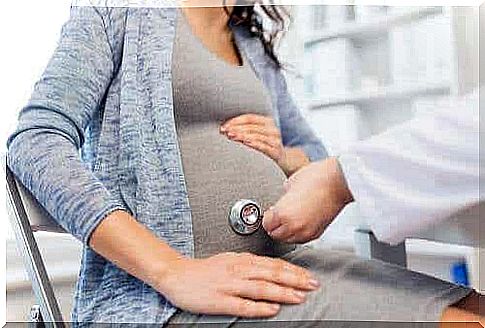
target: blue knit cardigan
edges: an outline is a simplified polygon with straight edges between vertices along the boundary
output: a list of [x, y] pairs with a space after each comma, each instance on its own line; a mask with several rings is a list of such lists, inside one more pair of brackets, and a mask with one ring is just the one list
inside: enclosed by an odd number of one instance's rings
[[[174, 122], [171, 75], [172, 51], [177, 15], [176, 8], [112, 8], [72, 7], [70, 19], [63, 27], [58, 46], [42, 76], [36, 84], [30, 100], [20, 113], [18, 127], [8, 140], [8, 165], [22, 182], [57, 221], [69, 232], [84, 243], [81, 270], [76, 289], [72, 319], [75, 325], [80, 326], [94, 322], [129, 323], [165, 323], [177, 309], [150, 286], [125, 272], [87, 247], [92, 230], [111, 212], [118, 209], [128, 211], [157, 236], [185, 255], [193, 257], [194, 245], [190, 210]], [[284, 146], [301, 146], [312, 161], [326, 156], [325, 150], [303, 119], [290, 97], [282, 73], [265, 53], [260, 41], [245, 28], [232, 25], [237, 45], [258, 76], [265, 84], [272, 96], [274, 118], [281, 130]]]

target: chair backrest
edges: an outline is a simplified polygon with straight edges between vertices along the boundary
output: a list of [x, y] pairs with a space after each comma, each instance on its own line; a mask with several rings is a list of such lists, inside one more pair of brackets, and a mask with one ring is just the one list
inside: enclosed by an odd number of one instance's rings
[[44, 231], [64, 233], [66, 232], [39, 203], [33, 195], [15, 177], [12, 171], [5, 165], [7, 185], [8, 190], [15, 191], [14, 194], [18, 194], [20, 199], [13, 199], [12, 201], [17, 203], [12, 205], [16, 207], [23, 206], [27, 215], [32, 231]]
[[17, 245], [24, 262], [29, 277], [32, 283], [32, 288], [39, 306], [43, 323], [45, 327], [64, 328], [65, 326], [57, 301], [36, 241], [33, 234], [34, 230], [38, 231], [65, 232], [36, 200], [33, 196], [15, 177], [13, 173], [6, 164], [6, 156], [2, 156], [1, 164], [6, 173], [7, 191], [7, 207], [16, 239]]

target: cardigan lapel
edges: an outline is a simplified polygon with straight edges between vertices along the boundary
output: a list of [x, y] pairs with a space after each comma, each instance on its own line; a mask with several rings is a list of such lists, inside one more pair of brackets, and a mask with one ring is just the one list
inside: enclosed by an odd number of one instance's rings
[[138, 41], [140, 37], [140, 28], [139, 23], [140, 17], [140, 11], [129, 8], [126, 15], [126, 23], [123, 44], [122, 56], [120, 98], [120, 148], [119, 167], [120, 189], [123, 199], [134, 216], [138, 215], [135, 201], [136, 199], [136, 187], [138, 184], [136, 173], [139, 160], [139, 153], [135, 150], [140, 148], [140, 132], [137, 128], [138, 115], [137, 77]]
[[193, 255], [192, 223], [175, 125], [172, 92], [172, 54], [177, 14], [176, 8], [130, 8], [128, 16], [122, 67], [123, 72], [122, 79], [120, 116], [121, 154], [120, 172], [121, 176], [121, 194], [137, 219], [150, 229], [160, 238], [171, 241], [171, 245], [187, 255]]

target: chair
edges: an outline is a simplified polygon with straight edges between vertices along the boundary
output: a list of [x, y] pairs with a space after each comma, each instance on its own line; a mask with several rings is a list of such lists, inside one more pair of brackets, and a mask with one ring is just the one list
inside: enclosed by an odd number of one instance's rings
[[65, 325], [50, 281], [45, 267], [36, 241], [33, 232], [38, 231], [45, 231], [61, 233], [66, 233], [36, 200], [33, 196], [15, 177], [13, 173], [8, 167], [5, 160], [2, 163], [6, 171], [7, 201], [7, 209], [15, 235], [17, 244], [22, 256], [26, 270], [31, 281], [37, 304], [32, 306], [29, 318], [32, 327], [44, 327], [63, 328]]
[[[474, 247], [478, 253], [474, 258], [468, 258], [466, 262], [472, 262], [474, 273], [481, 272], [479, 265], [483, 265], [485, 253], [485, 222], [480, 220], [480, 211], [485, 211], [485, 203], [480, 203], [436, 225], [415, 234], [409, 238], [426, 240], [455, 245]], [[406, 258], [407, 258], [405, 242], [395, 245], [390, 245], [385, 243], [379, 242], [368, 227], [364, 225], [355, 226], [354, 241], [355, 251], [357, 255], [363, 258], [376, 259], [406, 267], [407, 263]], [[483, 290], [485, 286], [485, 280], [483, 275], [480, 275], [474, 279], [480, 290]], [[480, 255], [481, 259], [477, 259]]]

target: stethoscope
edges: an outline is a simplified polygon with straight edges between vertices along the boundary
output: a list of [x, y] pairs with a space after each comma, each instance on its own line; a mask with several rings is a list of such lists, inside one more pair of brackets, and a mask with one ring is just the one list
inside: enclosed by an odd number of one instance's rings
[[234, 204], [230, 210], [229, 215], [229, 224], [235, 233], [242, 235], [249, 235], [255, 233], [260, 227], [262, 223], [263, 212], [261, 206], [256, 202], [252, 200], [245, 199], [241, 199]]

